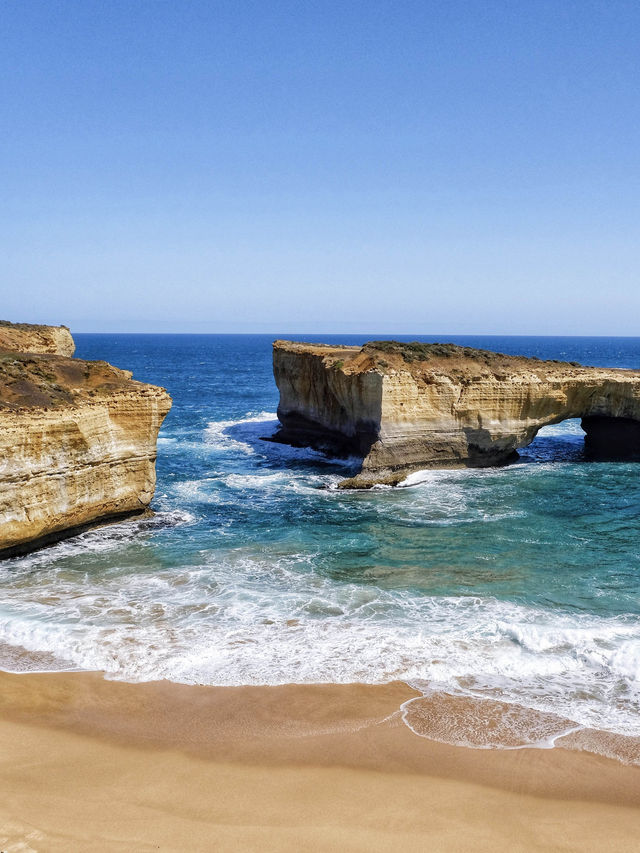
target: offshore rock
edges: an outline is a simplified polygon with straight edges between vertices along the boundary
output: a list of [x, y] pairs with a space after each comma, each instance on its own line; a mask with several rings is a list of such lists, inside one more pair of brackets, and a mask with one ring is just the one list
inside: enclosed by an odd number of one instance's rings
[[59, 346], [65, 353], [71, 349], [65, 335], [57, 332], [58, 327], [11, 327], [3, 324], [0, 331], [6, 335], [0, 339], [21, 350], [0, 350], [0, 557], [23, 553], [99, 523], [147, 511], [155, 489], [156, 437], [172, 402], [166, 390], [132, 380], [131, 373], [102, 362], [89, 362], [47, 352], [34, 353], [33, 346]]
[[306, 445], [344, 455], [354, 454], [362, 458], [361, 472], [340, 484], [344, 489], [399, 483], [411, 473], [426, 468], [483, 467], [503, 464], [517, 457], [517, 450], [530, 444], [541, 427], [571, 418], [582, 418], [586, 448], [594, 457], [636, 458], [640, 452], [640, 371], [587, 367], [578, 364], [511, 356], [449, 344], [400, 343], [393, 341], [373, 341], [361, 347], [319, 345], [277, 340], [273, 346], [274, 377], [280, 392], [278, 415], [281, 427], [273, 439], [298, 446]]

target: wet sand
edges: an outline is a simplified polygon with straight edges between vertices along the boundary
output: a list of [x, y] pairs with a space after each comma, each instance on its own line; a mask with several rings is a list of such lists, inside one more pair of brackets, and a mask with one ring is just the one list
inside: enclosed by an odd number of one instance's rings
[[640, 832], [640, 768], [588, 753], [563, 749], [478, 750], [441, 744], [415, 734], [401, 720], [400, 705], [417, 694], [401, 683], [382, 686], [342, 685], [224, 688], [192, 687], [161, 682], [137, 685], [106, 681], [97, 673], [73, 673], [14, 675], [0, 673], [0, 789], [0, 851], [25, 851], [557, 851], [636, 851]]

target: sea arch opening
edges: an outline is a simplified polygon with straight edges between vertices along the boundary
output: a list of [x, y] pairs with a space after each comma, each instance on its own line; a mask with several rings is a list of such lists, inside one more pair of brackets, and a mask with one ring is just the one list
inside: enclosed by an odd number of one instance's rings
[[544, 425], [538, 430], [529, 444], [518, 451], [520, 458], [524, 461], [640, 461], [640, 422], [630, 418], [596, 415], [578, 417], [572, 416]]

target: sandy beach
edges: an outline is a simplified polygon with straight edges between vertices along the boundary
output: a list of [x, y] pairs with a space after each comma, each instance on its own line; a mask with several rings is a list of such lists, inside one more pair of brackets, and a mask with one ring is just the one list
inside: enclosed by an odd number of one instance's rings
[[401, 682], [384, 686], [339, 685], [227, 688], [191, 687], [162, 682], [135, 685], [106, 681], [97, 673], [10, 675], [0, 674], [2, 760], [1, 764], [0, 847], [2, 851], [300, 851], [502, 851], [636, 851], [640, 820], [640, 769], [589, 753], [562, 749], [479, 750], [449, 746], [416, 735], [402, 722], [398, 707], [415, 693]]
[[0, 310], [0, 853], [640, 853], [640, 265], [638, 176], [640, 172], [640, 3], [629, 0], [414, 0], [392, 2], [201, 0], [4, 0], [0, 13], [2, 106]]

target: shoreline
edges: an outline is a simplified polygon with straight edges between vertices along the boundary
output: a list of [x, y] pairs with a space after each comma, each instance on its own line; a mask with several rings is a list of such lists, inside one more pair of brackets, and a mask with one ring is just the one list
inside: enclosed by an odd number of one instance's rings
[[563, 749], [583, 751], [618, 761], [625, 765], [640, 766], [640, 735], [630, 735], [590, 728], [571, 719], [496, 697], [476, 696], [423, 686], [416, 686], [402, 678], [391, 682], [335, 682], [228, 685], [192, 684], [168, 680], [134, 681], [111, 679], [102, 670], [84, 669], [47, 651], [33, 652], [21, 646], [0, 642], [0, 676], [51, 676], [78, 673], [95, 676], [110, 683], [131, 685], [173, 685], [177, 691], [202, 690], [221, 692], [261, 690], [267, 692], [299, 689], [304, 690], [342, 688], [382, 689], [390, 684], [404, 686], [409, 694], [394, 713], [416, 737], [451, 746], [478, 750]]
[[413, 733], [400, 717], [399, 707], [420, 695], [402, 682], [380, 685], [286, 685], [278, 687], [201, 687], [162, 682], [134, 684], [105, 680], [101, 673], [79, 672], [11, 675], [0, 671], [1, 784], [8, 795], [0, 806], [0, 850], [16, 850], [398, 850], [636, 850], [640, 821], [640, 768], [582, 751], [562, 748], [477, 749], [447, 745]]

